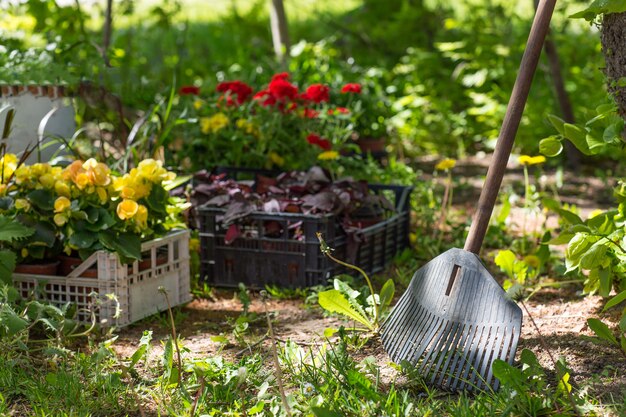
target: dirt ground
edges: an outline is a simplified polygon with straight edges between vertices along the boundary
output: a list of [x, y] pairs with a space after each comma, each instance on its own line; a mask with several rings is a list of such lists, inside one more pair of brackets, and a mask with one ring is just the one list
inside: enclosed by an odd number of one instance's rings
[[[535, 294], [526, 304], [528, 312], [524, 311], [523, 329], [518, 354], [524, 348], [531, 349], [546, 368], [553, 369], [550, 354], [556, 359], [563, 356], [572, 372], [570, 381], [581, 386], [589, 386], [592, 392], [602, 397], [603, 401], [623, 403], [626, 392], [626, 358], [613, 348], [593, 343], [587, 338], [593, 335], [585, 323], [588, 318], [599, 317], [613, 325], [619, 320], [620, 311], [616, 309], [601, 315], [605, 300], [598, 296], [582, 296], [579, 286], [572, 285], [557, 289], [545, 288]], [[215, 290], [214, 299], [196, 299], [178, 311], [177, 331], [182, 336], [189, 355], [198, 357], [221, 354], [233, 360], [251, 351], [240, 344], [235, 344], [232, 334], [233, 322], [242, 313], [242, 305], [235, 296], [236, 290]], [[318, 346], [325, 342], [324, 330], [329, 327], [336, 328], [343, 323], [338, 317], [325, 317], [320, 308], [305, 305], [302, 299], [290, 300], [271, 300], [266, 303], [267, 310], [272, 313], [275, 336], [282, 341], [290, 340], [303, 345]], [[567, 186], [561, 190], [562, 198], [578, 205], [584, 217], [590, 210], [607, 205], [606, 187], [611, 185], [609, 180], [581, 179], [571, 174], [566, 180]], [[149, 328], [154, 331], [153, 356], [162, 353], [159, 341], [167, 337], [166, 316], [162, 315], [160, 320], [146, 320], [121, 330], [114, 347], [121, 356], [130, 356], [137, 347], [143, 330]], [[463, 205], [477, 196], [481, 182], [472, 180], [482, 173], [488, 160], [473, 160], [457, 168], [467, 180], [461, 192], [456, 194], [455, 205]], [[265, 336], [267, 329], [263, 303], [257, 293], [252, 293], [251, 312], [259, 314], [259, 319], [251, 324], [247, 339], [250, 345], [260, 341], [254, 348], [268, 349], [270, 342]], [[383, 378], [392, 381], [398, 375], [389, 365], [389, 359], [376, 338], [359, 351], [359, 356], [374, 356], [383, 368]], [[506, 175], [505, 184], [518, 187], [521, 178], [519, 169]], [[210, 337], [223, 334], [233, 343], [225, 344], [213, 341]], [[513, 212], [512, 233], [515, 233], [515, 216]], [[553, 181], [553, 176], [547, 175], [547, 181]]]

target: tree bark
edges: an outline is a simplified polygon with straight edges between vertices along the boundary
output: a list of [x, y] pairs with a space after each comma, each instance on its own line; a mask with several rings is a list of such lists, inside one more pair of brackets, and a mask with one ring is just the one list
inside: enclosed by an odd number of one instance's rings
[[290, 49], [290, 44], [287, 19], [284, 7], [283, 0], [271, 0], [270, 7], [270, 19], [272, 35], [274, 50], [278, 59], [285, 64], [286, 58], [285, 53]]
[[626, 12], [621, 13], [605, 14], [603, 18], [601, 34], [602, 51], [606, 60], [605, 74], [607, 78], [607, 84], [608, 90], [613, 96], [618, 108], [618, 114], [626, 120], [626, 85], [622, 86], [618, 84], [626, 84]]

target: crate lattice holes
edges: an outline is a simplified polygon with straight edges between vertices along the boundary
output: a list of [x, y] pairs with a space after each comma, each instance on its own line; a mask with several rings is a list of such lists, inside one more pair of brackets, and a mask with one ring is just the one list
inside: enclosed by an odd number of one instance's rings
[[[57, 306], [62, 306], [69, 302], [76, 304], [79, 322], [89, 323], [92, 319], [92, 310], [95, 315], [96, 322], [103, 326], [124, 326], [168, 308], [164, 295], [158, 290], [161, 286], [165, 288], [172, 307], [191, 301], [190, 286], [189, 253], [189, 230], [170, 232], [168, 235], [143, 243], [141, 249], [145, 259], [128, 264], [121, 264], [116, 254], [104, 251], [97, 251], [77, 267], [67, 276], [53, 276], [18, 274], [13, 274], [14, 284], [23, 298], [33, 297], [46, 300]], [[97, 269], [97, 278], [79, 276], [95, 265]], [[111, 299], [107, 294], [114, 294], [115, 300]], [[115, 315], [118, 309], [120, 314], [116, 319]]]
[[356, 274], [353, 270], [338, 265], [322, 254], [316, 233], [321, 232], [336, 257], [361, 267], [368, 274], [380, 272], [392, 261], [393, 257], [409, 245], [408, 237], [411, 187], [405, 186], [369, 184], [370, 192], [382, 193], [394, 204], [395, 210], [386, 212], [382, 221], [363, 228], [352, 234], [346, 234], [335, 215], [310, 215], [290, 213], [271, 213], [255, 212], [236, 222], [241, 234], [233, 243], [226, 244], [225, 239], [228, 227], [220, 221], [226, 209], [204, 205], [198, 208], [201, 249], [201, 276], [209, 285], [236, 287], [240, 282], [251, 288], [263, 288], [266, 284], [292, 288], [307, 287], [326, 283], [331, 276], [342, 273]]

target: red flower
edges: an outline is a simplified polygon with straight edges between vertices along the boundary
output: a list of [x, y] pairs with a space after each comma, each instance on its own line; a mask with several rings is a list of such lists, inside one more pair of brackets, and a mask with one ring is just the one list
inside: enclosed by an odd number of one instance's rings
[[256, 100], [263, 100], [261, 103], [262, 106], [271, 106], [276, 104], [276, 98], [271, 94], [269, 90], [262, 90], [255, 94], [253, 98]]
[[342, 93], [357, 93], [357, 94], [361, 93], [362, 89], [361, 85], [357, 83], [347, 83], [342, 87], [341, 92]]
[[309, 108], [305, 108], [303, 112], [303, 117], [312, 119], [317, 117], [319, 114], [319, 112], [315, 110]]
[[308, 135], [306, 139], [309, 144], [315, 145], [326, 151], [331, 150], [332, 146], [331, 142], [326, 139], [321, 138], [320, 136], [312, 133]]
[[286, 72], [281, 72], [283, 73], [279, 73], [275, 74], [272, 78], [272, 81], [279, 80], [279, 79], [284, 80], [285, 80], [289, 79], [290, 75]]
[[328, 109], [327, 113], [328, 115], [343, 114], [349, 114], [350, 112], [350, 110], [348, 108], [344, 107], [339, 107], [332, 109]]
[[184, 85], [186, 86], [181, 86], [179, 90], [179, 95], [183, 96], [184, 95], [199, 95], [200, 93], [200, 88], [196, 86], [188, 85]]
[[308, 87], [306, 91], [302, 96], [303, 99], [317, 103], [325, 102], [329, 102], [329, 87], [321, 84], [313, 84]]
[[[253, 92], [252, 88], [246, 84], [240, 81], [236, 80], [237, 81], [223, 82], [218, 84], [216, 88], [218, 92], [230, 93], [232, 95], [237, 95], [237, 104], [242, 104], [249, 99]], [[231, 101], [227, 102], [230, 106]]]
[[287, 99], [294, 100], [298, 97], [298, 91], [296, 87], [290, 83], [284, 78], [275, 78], [270, 82], [268, 87], [269, 91], [275, 98], [279, 100], [283, 100]]

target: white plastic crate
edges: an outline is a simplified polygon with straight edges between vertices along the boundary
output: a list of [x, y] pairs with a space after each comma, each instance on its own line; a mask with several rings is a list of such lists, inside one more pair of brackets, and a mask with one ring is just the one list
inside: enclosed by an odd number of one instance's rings
[[[96, 321], [102, 326], [124, 326], [156, 313], [167, 309], [167, 302], [164, 295], [158, 290], [161, 286], [165, 288], [172, 306], [180, 305], [191, 300], [189, 258], [189, 230], [174, 231], [164, 237], [142, 243], [142, 252], [145, 256], [143, 262], [136, 261], [131, 264], [121, 264], [116, 254], [104, 251], [95, 252], [67, 276], [54, 276], [13, 274], [14, 284], [22, 296], [26, 298], [33, 295], [38, 298], [45, 299], [58, 306], [68, 303], [75, 303], [78, 310], [78, 321], [88, 323], [92, 320], [91, 311], [95, 312]], [[96, 263], [98, 272], [98, 278], [79, 277], [80, 275]], [[117, 309], [121, 310], [119, 316], [115, 318]], [[115, 299], [106, 294], [113, 294]]]

